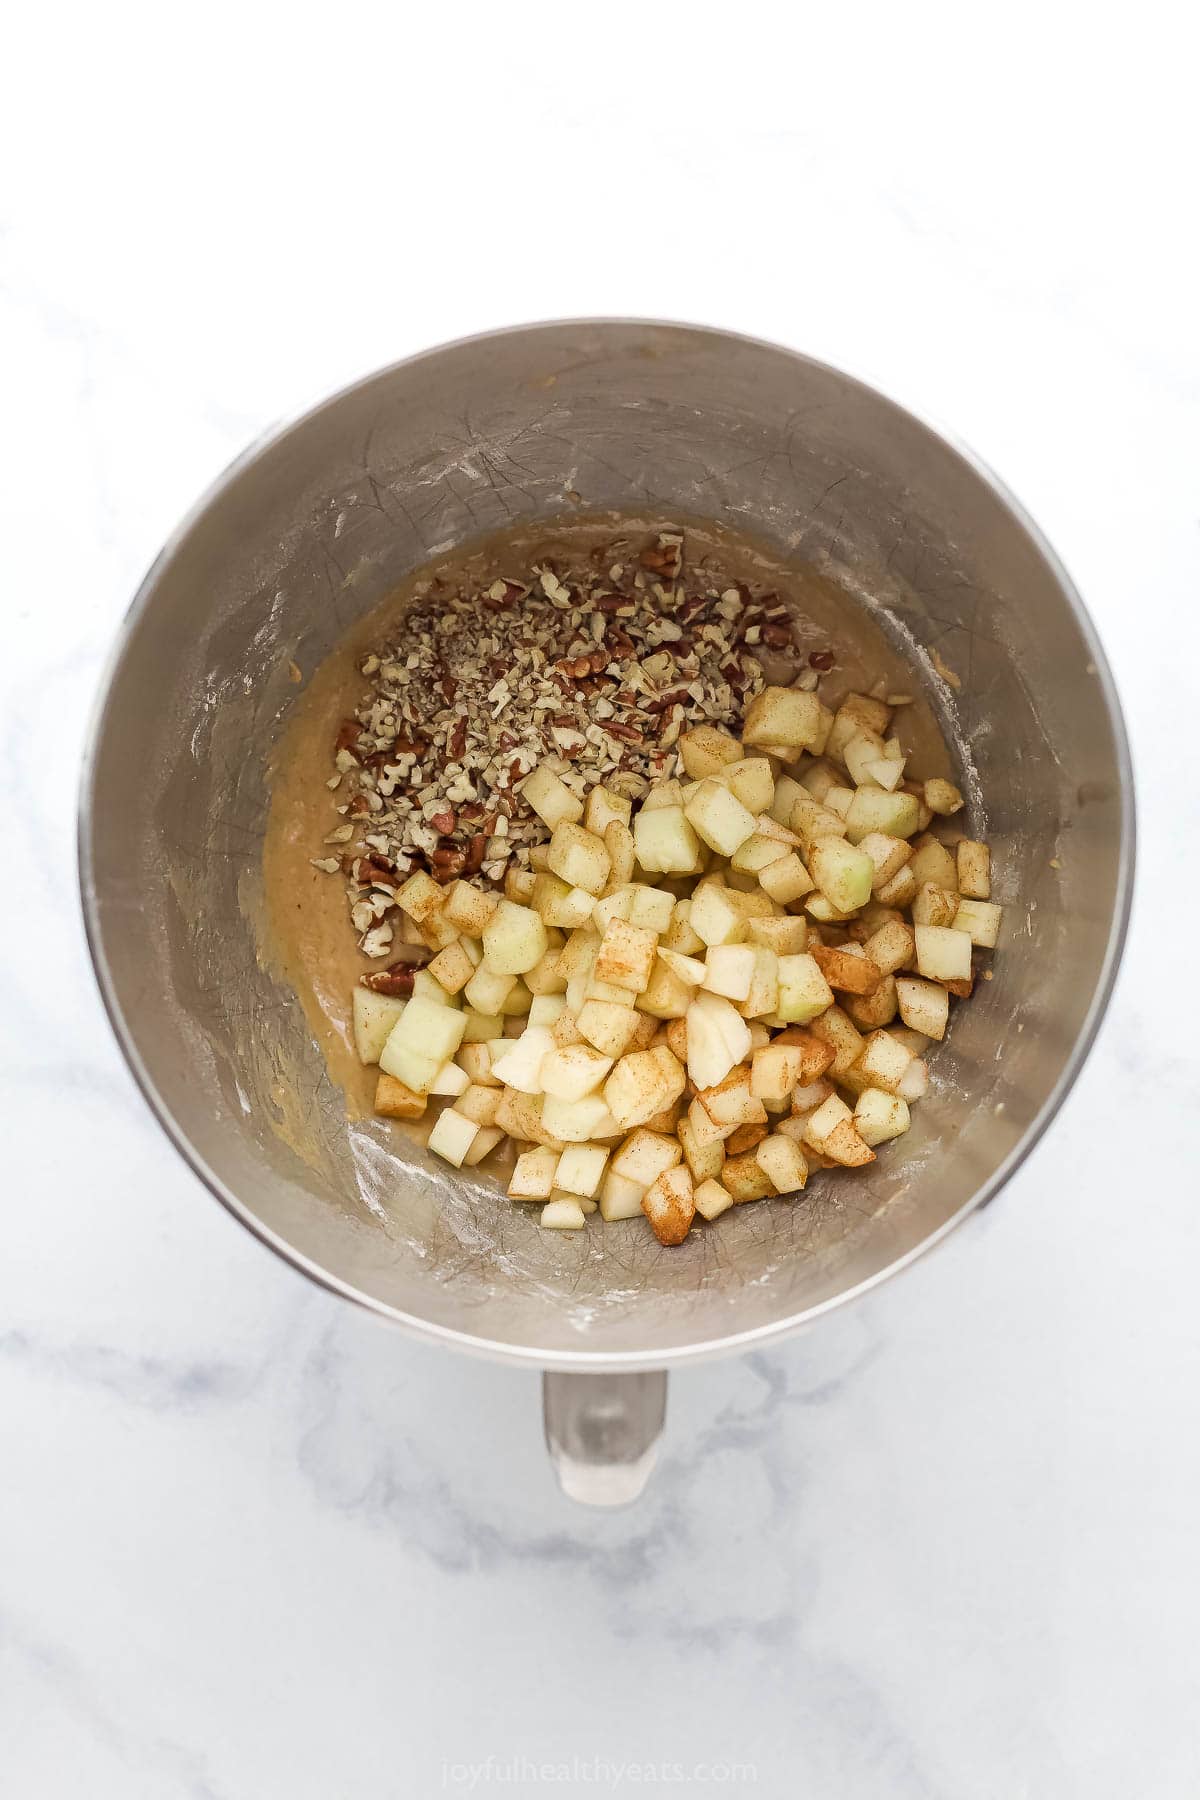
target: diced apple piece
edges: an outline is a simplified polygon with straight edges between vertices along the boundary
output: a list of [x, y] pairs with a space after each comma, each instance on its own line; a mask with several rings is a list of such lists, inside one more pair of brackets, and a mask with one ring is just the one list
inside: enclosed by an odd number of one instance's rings
[[640, 1184], [617, 1175], [610, 1165], [605, 1173], [600, 1193], [599, 1208], [601, 1216], [607, 1223], [642, 1216], [641, 1203], [645, 1189]]
[[789, 828], [794, 804], [804, 791], [800, 783], [786, 775], [779, 775], [776, 780], [773, 797], [769, 810], [771, 818], [785, 828]]
[[422, 923], [440, 911], [447, 897], [444, 889], [424, 871], [417, 871], [410, 876], [396, 892], [396, 902], [402, 910], [418, 923]]
[[892, 1093], [898, 1093], [905, 1072], [912, 1060], [912, 1053], [900, 1042], [883, 1030], [876, 1030], [867, 1037], [864, 1047], [856, 1061], [855, 1067], [870, 1079], [871, 1084]]
[[800, 839], [801, 854], [806, 858], [810, 856], [815, 843], [826, 837], [843, 838], [847, 836], [847, 823], [835, 812], [803, 795], [794, 803], [790, 825], [792, 830]]
[[480, 938], [497, 904], [497, 897], [492, 893], [472, 886], [468, 881], [456, 880], [449, 889], [443, 907], [443, 915], [448, 922], [460, 931], [474, 938]]
[[704, 1143], [699, 1140], [692, 1124], [690, 1114], [680, 1119], [677, 1125], [677, 1136], [695, 1183], [719, 1177], [726, 1156], [721, 1140], [717, 1138]]
[[678, 745], [685, 771], [692, 780], [699, 781], [715, 774], [724, 766], [740, 759], [743, 755], [742, 746], [724, 731], [712, 726], [701, 725], [681, 735]]
[[501, 1012], [505, 1019], [521, 1018], [528, 1014], [532, 1001], [532, 996], [525, 982], [517, 978], [501, 1006]]
[[562, 823], [554, 829], [550, 843], [548, 859], [550, 870], [573, 888], [582, 888], [598, 897], [603, 891], [611, 872], [611, 858], [603, 840], [574, 823]]
[[631, 1008], [625, 1005], [602, 1001], [587, 1000], [581, 1008], [576, 1020], [577, 1029], [581, 1037], [604, 1056], [615, 1058], [625, 1053], [636, 1027], [636, 1016]]
[[986, 843], [964, 838], [956, 844], [956, 868], [959, 892], [965, 897], [974, 900], [987, 901], [990, 897], [990, 878], [991, 852]]
[[927, 1037], [939, 1040], [944, 1037], [948, 1022], [949, 996], [946, 990], [935, 982], [905, 977], [897, 977], [897, 991], [900, 1014], [904, 1024], [922, 1033]]
[[829, 788], [822, 802], [826, 810], [835, 814], [845, 821], [856, 790], [850, 787], [837, 786]]
[[879, 903], [895, 908], [902, 908], [911, 904], [916, 892], [916, 881], [909, 867], [904, 866], [885, 884], [876, 890], [876, 898]]
[[504, 1088], [502, 1092], [494, 1123], [512, 1138], [525, 1142], [561, 1149], [561, 1142], [542, 1122], [544, 1096], [525, 1095], [514, 1089]]
[[867, 956], [885, 976], [911, 963], [915, 953], [915, 942], [911, 928], [901, 920], [888, 920], [868, 938], [863, 946]]
[[657, 936], [667, 931], [670, 925], [675, 906], [675, 896], [665, 889], [641, 884], [633, 884], [631, 908], [628, 918], [633, 926], [650, 930]]
[[636, 861], [636, 851], [634, 835], [629, 826], [615, 819], [609, 823], [604, 832], [604, 844], [610, 858], [609, 884], [618, 886], [629, 883], [633, 878]]
[[901, 791], [890, 793], [883, 788], [859, 787], [856, 792], [844, 822], [849, 843], [858, 844], [869, 834], [878, 833], [905, 840], [919, 829], [919, 807], [916, 797]]
[[701, 859], [700, 842], [681, 805], [647, 811], [644, 804], [634, 820], [634, 841], [637, 861], [647, 873], [693, 874], [699, 869]]
[[461, 1167], [475, 1139], [479, 1128], [475, 1122], [458, 1113], [451, 1107], [442, 1112], [432, 1128], [427, 1141], [428, 1149], [457, 1168]]
[[[407, 1079], [402, 1070], [392, 1066], [396, 1054], [402, 1047], [416, 1055], [434, 1061], [435, 1070], [457, 1053], [465, 1031], [465, 1016], [456, 1009], [435, 1003], [421, 995], [414, 994], [389, 1037], [380, 1058], [380, 1066], [403, 1081]], [[420, 1091], [428, 1091], [428, 1087], [409, 1081]]]
[[687, 1121], [694, 1144], [702, 1150], [714, 1145], [723, 1145], [724, 1139], [730, 1135], [734, 1127], [721, 1126], [714, 1122], [698, 1098], [692, 1100], [687, 1112]]
[[748, 997], [754, 966], [754, 948], [748, 945], [725, 944], [708, 949], [703, 985], [706, 990], [732, 1000], [743, 1001]]
[[754, 815], [743, 806], [736, 795], [718, 781], [703, 781], [694, 790], [684, 807], [684, 815], [706, 844], [723, 857], [729, 857], [754, 834]]
[[[456, 1059], [473, 1084], [491, 1086], [498, 1089], [500, 1085], [491, 1073], [491, 1058], [493, 1041], [481, 1040], [471, 1041], [466, 1036]], [[472, 1015], [467, 1015], [468, 1026]], [[496, 1047], [503, 1048], [502, 1040]]]
[[986, 948], [994, 948], [998, 938], [1002, 914], [1002, 906], [989, 902], [965, 898], [960, 901], [953, 923], [953, 930], [967, 934], [972, 944]]
[[751, 1043], [749, 1028], [728, 1001], [716, 995], [701, 990], [687, 1009], [688, 1074], [698, 1089], [715, 1087], [750, 1053]]
[[731, 860], [732, 866], [737, 872], [760, 876], [772, 863], [777, 863], [788, 855], [788, 844], [778, 838], [755, 831], [736, 850]]
[[897, 1091], [900, 1098], [910, 1105], [922, 1099], [927, 1091], [929, 1077], [927, 1064], [918, 1057], [914, 1056], [907, 1069]]
[[833, 1006], [812, 1023], [812, 1033], [833, 1046], [835, 1055], [829, 1071], [832, 1078], [839, 1079], [854, 1064], [863, 1047], [863, 1038], [844, 1011], [839, 1006]]
[[486, 1014], [469, 1007], [464, 1014], [464, 1045], [474, 1045], [489, 1042], [503, 1037], [503, 1018], [498, 1014]]
[[704, 982], [707, 970], [707, 963], [696, 958], [665, 949], [659, 946], [658, 955], [676, 977], [688, 987], [697, 987]]
[[588, 791], [583, 820], [585, 827], [592, 834], [603, 839], [609, 825], [614, 822], [628, 827], [632, 811], [632, 803], [629, 798], [615, 793], [607, 787], [597, 784]]
[[682, 806], [684, 798], [683, 787], [679, 781], [673, 779], [665, 781], [661, 781], [647, 792], [641, 803], [642, 811], [651, 811]]
[[674, 1101], [683, 1091], [685, 1083], [684, 1070], [668, 1048], [661, 1046], [654, 1049], [629, 1053], [618, 1061], [604, 1087], [604, 1101], [620, 1129], [627, 1130], [646, 1121]]
[[544, 1129], [561, 1143], [586, 1142], [595, 1137], [614, 1135], [620, 1128], [615, 1123], [610, 1126], [609, 1111], [601, 1095], [595, 1093], [575, 1102], [546, 1095], [542, 1103], [541, 1118]]
[[523, 868], [514, 863], [510, 863], [504, 875], [503, 892], [505, 898], [515, 904], [528, 907], [531, 903], [536, 876], [532, 870]]
[[895, 760], [888, 755], [883, 758], [866, 761], [864, 772], [867, 780], [888, 791], [892, 791], [900, 786], [904, 775], [904, 760]]
[[536, 766], [520, 785], [517, 790], [553, 833], [562, 823], [577, 823], [583, 815], [583, 805], [572, 791], [545, 765]]
[[557, 967], [559, 975], [569, 982], [578, 977], [585, 977], [590, 973], [600, 941], [600, 934], [589, 926], [575, 930], [568, 937], [559, 954]]
[[743, 720], [742, 739], [744, 744], [785, 746], [794, 750], [817, 750], [827, 732], [821, 717], [822, 707], [816, 693], [793, 688], [766, 686], [752, 700]]
[[752, 1093], [751, 1068], [738, 1065], [716, 1086], [700, 1090], [697, 1097], [714, 1124], [724, 1128], [735, 1128], [740, 1125], [765, 1123], [766, 1115], [762, 1102]]
[[957, 861], [948, 848], [933, 836], [925, 834], [914, 843], [913, 852], [909, 866], [919, 888], [923, 884], [932, 883], [951, 893], [957, 893]]
[[658, 1241], [665, 1245], [676, 1245], [684, 1241], [695, 1215], [694, 1190], [690, 1170], [679, 1164], [661, 1174], [643, 1196], [642, 1208]]
[[668, 949], [689, 956], [698, 956], [705, 949], [704, 942], [693, 929], [690, 921], [691, 907], [690, 898], [676, 901], [669, 924], [662, 937], [660, 949]]
[[694, 1188], [694, 1198], [695, 1210], [710, 1223], [734, 1204], [733, 1195], [714, 1178], [705, 1178]]
[[529, 1009], [529, 1023], [546, 1027], [552, 1029], [557, 1019], [567, 1006], [563, 994], [538, 994], [532, 999]]
[[778, 961], [779, 997], [778, 1014], [787, 1023], [806, 1024], [817, 1017], [833, 1004], [833, 993], [813, 956], [809, 953], [781, 956]]
[[364, 1065], [377, 1064], [384, 1046], [391, 1032], [402, 1016], [406, 1003], [403, 999], [374, 992], [359, 985], [354, 988], [352, 994], [353, 1029], [356, 1049], [360, 1060]]
[[808, 944], [808, 925], [803, 917], [778, 916], [769, 918], [752, 918], [747, 921], [747, 929], [750, 940], [772, 950], [777, 957], [800, 954], [806, 951]]
[[465, 1092], [470, 1085], [469, 1076], [456, 1062], [449, 1061], [442, 1064], [432, 1085], [429, 1090], [430, 1096], [456, 1098]]
[[463, 1167], [475, 1167], [504, 1141], [505, 1135], [499, 1128], [492, 1126], [479, 1126], [473, 1142], [464, 1159]]
[[456, 994], [462, 990], [473, 975], [476, 965], [466, 950], [464, 941], [460, 938], [433, 958], [428, 966], [428, 972], [449, 994]]
[[874, 870], [871, 858], [842, 839], [822, 837], [813, 844], [808, 860], [809, 870], [818, 887], [834, 907], [843, 912], [852, 912], [869, 901]]
[[[463, 990], [465, 999], [470, 1009], [490, 1017], [499, 1014], [514, 984], [515, 972], [500, 973], [494, 970], [485, 962], [474, 973]], [[508, 902], [501, 902], [500, 906], [508, 906]]]
[[[520, 975], [535, 967], [545, 955], [549, 947], [546, 927], [535, 911], [506, 899], [500, 901], [483, 934], [483, 967], [498, 975]], [[468, 985], [467, 996], [469, 1003], [487, 1011], [472, 991], [473, 983]]]
[[765, 1104], [785, 1101], [803, 1080], [804, 1056], [800, 1045], [769, 1045], [754, 1052], [751, 1067], [751, 1093]]
[[850, 994], [865, 995], [874, 992], [881, 980], [881, 972], [858, 944], [847, 944], [839, 949], [815, 944], [811, 953], [830, 987]]
[[597, 1091], [613, 1065], [613, 1059], [585, 1044], [566, 1049], [550, 1048], [543, 1057], [540, 1073], [541, 1089], [547, 1094], [565, 1100], [578, 1100]]
[[794, 1025], [788, 1027], [771, 1040], [770, 1049], [785, 1049], [798, 1053], [800, 1059], [799, 1086], [806, 1086], [819, 1080], [837, 1059], [834, 1046], [810, 1031]]
[[[858, 786], [870, 784], [874, 778], [869, 771], [871, 765], [884, 758], [884, 740], [876, 734], [861, 729], [849, 738], [843, 749], [842, 756], [853, 782]], [[824, 803], [828, 806], [830, 802], [828, 794]]]
[[822, 1153], [841, 1165], [848, 1167], [861, 1167], [875, 1160], [874, 1153], [857, 1132], [852, 1122], [844, 1121], [826, 1136], [819, 1148]]
[[764, 756], [750, 757], [729, 765], [713, 778], [724, 787], [754, 816], [764, 813], [772, 804], [774, 797], [775, 779], [772, 766]]
[[493, 1076], [509, 1087], [530, 1095], [536, 1095], [545, 1091], [541, 1077], [542, 1062], [554, 1048], [552, 1036], [548, 1028], [541, 1026], [527, 1026], [521, 1036], [509, 1042], [500, 1055], [493, 1057], [491, 1068]]
[[669, 1020], [663, 1028], [668, 1047], [680, 1062], [686, 1065], [687, 1057], [687, 1036], [686, 1017]]
[[884, 976], [869, 996], [849, 996], [846, 1002], [846, 1010], [859, 1030], [868, 1031], [890, 1024], [896, 1016], [898, 1005], [894, 975], [889, 974]]
[[759, 881], [764, 892], [780, 905], [787, 905], [811, 892], [814, 886], [813, 878], [796, 852], [789, 852], [759, 871]]
[[728, 889], [711, 881], [705, 881], [698, 885], [692, 896], [689, 919], [693, 930], [706, 946], [712, 946], [743, 942], [747, 934], [746, 916]]
[[684, 1017], [692, 1000], [694, 990], [685, 983], [663, 962], [656, 959], [646, 986], [637, 997], [637, 1007], [640, 1012], [656, 1020], [665, 1021]]
[[561, 1230], [578, 1230], [584, 1228], [586, 1221], [584, 1207], [576, 1200], [564, 1197], [549, 1201], [542, 1209], [539, 1222], [543, 1228]]
[[620, 918], [613, 918], [607, 926], [598, 949], [594, 966], [594, 977], [635, 994], [640, 993], [648, 984], [653, 967], [658, 939], [652, 930], [633, 925]]
[[555, 1181], [556, 1188], [569, 1195], [592, 1198], [599, 1189], [609, 1152], [605, 1149], [594, 1145], [571, 1144], [560, 1155]]
[[413, 979], [413, 998], [420, 997], [445, 1007], [455, 1007], [460, 1004], [455, 996], [450, 995], [442, 984], [436, 980], [430, 968], [416, 970]]
[[770, 1197], [775, 1191], [772, 1181], [757, 1160], [756, 1151], [752, 1150], [740, 1156], [729, 1157], [723, 1165], [721, 1178], [722, 1184], [731, 1195], [735, 1205]]
[[798, 1143], [786, 1134], [775, 1133], [764, 1139], [755, 1149], [755, 1158], [778, 1194], [785, 1194], [803, 1190], [808, 1176], [808, 1163]]
[[502, 1090], [497, 1086], [482, 1086], [468, 1080], [468, 1086], [455, 1099], [455, 1108], [466, 1117], [473, 1119], [477, 1125], [490, 1127], [494, 1124]]
[[879, 831], [869, 831], [858, 842], [858, 848], [870, 857], [874, 868], [872, 887], [875, 892], [884, 885], [902, 868], [908, 863], [912, 855], [912, 849], [905, 840]]
[[946, 816], [951, 815], [963, 807], [964, 799], [959, 789], [953, 784], [941, 778], [934, 777], [924, 783], [924, 802], [934, 814]]
[[640, 1126], [630, 1133], [613, 1156], [611, 1166], [614, 1173], [639, 1185], [644, 1192], [662, 1173], [678, 1164], [683, 1154], [682, 1145], [675, 1139]]
[[748, 992], [744, 1000], [737, 1002], [737, 1009], [744, 1019], [751, 1020], [774, 1016], [778, 1006], [778, 958], [773, 950], [761, 945], [747, 946], [752, 949], [753, 961]]
[[517, 1157], [508, 1185], [508, 1198], [521, 1201], [545, 1201], [553, 1193], [560, 1153], [556, 1150], [539, 1147], [524, 1152]]
[[593, 928], [602, 935], [614, 919], [630, 920], [632, 912], [635, 891], [633, 884], [626, 884], [618, 888], [609, 887], [605, 894], [592, 902], [591, 917]]
[[571, 887], [558, 876], [548, 872], [537, 875], [534, 880], [530, 901], [531, 908], [539, 915], [545, 925], [569, 931], [578, 928], [590, 919], [595, 902], [594, 897], [584, 889]]
[[[806, 795], [819, 804], [823, 805], [827, 794], [832, 789], [842, 784], [842, 774], [828, 761], [821, 757], [804, 768], [799, 785]], [[792, 795], [793, 802], [798, 796]]]
[[902, 1098], [878, 1088], [870, 1088], [858, 1096], [854, 1113], [854, 1126], [860, 1138], [871, 1147], [901, 1135], [909, 1129], [910, 1117], [908, 1106]]
[[819, 1078], [797, 1089], [792, 1097], [792, 1115], [806, 1121], [809, 1116], [836, 1092], [831, 1080]]
[[567, 981], [559, 974], [558, 967], [561, 948], [553, 941], [538, 963], [524, 973], [523, 982], [532, 995], [539, 997], [563, 997]]
[[805, 1140], [820, 1148], [825, 1139], [840, 1123], [852, 1121], [852, 1111], [840, 1096], [833, 1094], [808, 1116], [805, 1132]]
[[891, 719], [891, 709], [883, 702], [866, 695], [850, 693], [834, 716], [824, 752], [828, 757], [843, 760], [845, 748], [852, 738], [863, 732], [869, 732], [881, 737], [888, 729]]
[[932, 926], [948, 928], [952, 925], [958, 908], [958, 895], [937, 886], [931, 881], [920, 883], [911, 904], [913, 926]]
[[920, 975], [931, 980], [946, 982], [968, 979], [971, 974], [971, 939], [966, 933], [949, 928], [917, 925], [914, 931], [917, 967]]
[[426, 1112], [427, 1098], [425, 1093], [414, 1091], [401, 1080], [386, 1073], [381, 1073], [377, 1081], [374, 1100], [374, 1111], [382, 1116], [405, 1120], [416, 1120]]

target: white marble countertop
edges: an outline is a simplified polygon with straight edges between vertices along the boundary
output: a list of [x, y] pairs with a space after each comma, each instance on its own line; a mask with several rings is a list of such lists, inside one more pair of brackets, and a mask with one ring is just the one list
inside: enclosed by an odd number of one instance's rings
[[[1181, 1800], [1199, 1790], [1195, 1403], [1200, 1372], [1190, 880], [1200, 878], [1192, 737], [1200, 711], [1197, 281], [1190, 261], [1197, 143], [1187, 55], [1154, 4], [1116, 33], [1075, 41], [1067, 8], [859, 10], [788, 27], [751, 5], [734, 42], [619, 4], [597, 44], [555, 11], [517, 4], [497, 12], [358, 8], [338, 25], [277, 7], [54, 9], [19, 25], [0, 132], [0, 506], [5, 536], [0, 1031], [7, 1163], [0, 1233], [0, 1789], [22, 1800], [378, 1800], [448, 1791], [713, 1791], [833, 1800]], [[908, 1274], [799, 1342], [675, 1377], [662, 1468], [637, 1510], [595, 1517], [560, 1498], [541, 1448], [536, 1378], [416, 1345], [305, 1283], [237, 1228], [176, 1159], [135, 1093], [100, 1014], [76, 916], [72, 813], [81, 736], [103, 656], [136, 582], [179, 513], [252, 434], [352, 375], [423, 345], [516, 318], [636, 312], [727, 323], [841, 361], [951, 424], [1016, 488], [1066, 560], [1097, 618], [1127, 706], [1139, 776], [1142, 846], [1134, 930], [1107, 1026], [1061, 1119], [1001, 1200]]]

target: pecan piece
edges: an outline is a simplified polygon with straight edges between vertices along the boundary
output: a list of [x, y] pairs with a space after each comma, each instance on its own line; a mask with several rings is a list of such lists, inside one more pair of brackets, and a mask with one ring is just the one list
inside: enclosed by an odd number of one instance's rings
[[360, 985], [373, 991], [392, 997], [408, 998], [414, 991], [415, 964], [398, 962], [391, 965], [386, 970], [369, 972], [360, 976]]

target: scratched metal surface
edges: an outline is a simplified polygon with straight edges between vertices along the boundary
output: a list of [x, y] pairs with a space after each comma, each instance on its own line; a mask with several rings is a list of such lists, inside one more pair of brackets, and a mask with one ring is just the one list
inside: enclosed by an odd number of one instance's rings
[[[206, 1178], [247, 1220], [296, 1259], [379, 1306], [513, 1352], [649, 1357], [775, 1327], [883, 1273], [953, 1221], [1014, 1151], [1067, 1064], [1109, 956], [1121, 819], [1114, 745], [1093, 656], [1036, 548], [974, 471], [916, 423], [843, 376], [748, 341], [670, 327], [583, 324], [474, 340], [384, 373], [305, 418], [237, 471], [166, 553], [118, 667], [96, 768], [95, 884], [102, 966], [142, 1077]], [[257, 966], [253, 926], [266, 806], [265, 762], [295, 696], [286, 664], [312, 669], [354, 620], [426, 559], [509, 522], [562, 515], [571, 488], [591, 511], [612, 507], [700, 515], [745, 528], [831, 574], [899, 642], [939, 704], [981, 827], [983, 793], [1010, 923], [1000, 979], [982, 985], [933, 1062], [934, 1084], [909, 1137], [862, 1174], [816, 1177], [802, 1198], [743, 1207], [667, 1252], [638, 1224], [547, 1234], [484, 1179], [463, 1180], [414, 1147], [398, 1161], [396, 1131], [379, 1121], [349, 1127], [294, 999]], [[133, 805], [112, 805], [137, 770]]]

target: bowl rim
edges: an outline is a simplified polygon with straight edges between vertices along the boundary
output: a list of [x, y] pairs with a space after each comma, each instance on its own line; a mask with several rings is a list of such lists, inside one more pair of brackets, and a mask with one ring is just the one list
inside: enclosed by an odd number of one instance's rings
[[[98, 681], [86, 735], [78, 792], [77, 855], [81, 904], [87, 946], [104, 1007], [123, 1057], [152, 1114], [180, 1156], [214, 1197], [258, 1240], [316, 1284], [423, 1339], [498, 1362], [566, 1373], [663, 1369], [751, 1351], [789, 1336], [883, 1285], [940, 1244], [965, 1220], [995, 1198], [1035, 1149], [1065, 1101], [1091, 1052], [1108, 1006], [1125, 945], [1132, 905], [1137, 841], [1135, 779], [1129, 740], [1115, 678], [1088, 609], [1061, 559], [1027, 510], [993, 469], [951, 430], [872, 380], [787, 345], [710, 324], [636, 316], [583, 316], [529, 321], [473, 333], [423, 349], [361, 375], [263, 431], [224, 467], [181, 518], [144, 574], [123, 617]], [[162, 572], [195, 525], [248, 467], [324, 411], [385, 377], [446, 353], [491, 340], [568, 329], [616, 329], [673, 331], [768, 351], [831, 374], [914, 420], [982, 480], [1032, 544], [1060, 587], [1088, 648], [1112, 733], [1120, 794], [1120, 837], [1115, 896], [1105, 953], [1085, 1018], [1054, 1086], [1021, 1136], [990, 1176], [949, 1219], [897, 1259], [834, 1296], [779, 1320], [718, 1337], [654, 1352], [577, 1350], [550, 1352], [435, 1323], [382, 1301], [327, 1270], [254, 1215], [208, 1164], [179, 1125], [138, 1049], [122, 1007], [105, 950], [95, 886], [94, 799], [97, 760], [117, 674]]]

